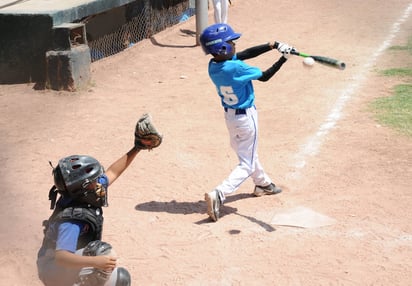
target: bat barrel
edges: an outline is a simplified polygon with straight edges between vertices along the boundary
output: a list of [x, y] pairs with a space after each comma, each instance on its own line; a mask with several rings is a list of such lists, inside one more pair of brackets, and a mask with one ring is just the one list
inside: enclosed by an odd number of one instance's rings
[[344, 62], [334, 59], [326, 57], [320, 56], [313, 56], [314, 60], [319, 63], [325, 65], [335, 68], [340, 69], [338, 70], [343, 70], [346, 68], [346, 64]]
[[306, 58], [308, 57], [312, 57], [315, 61], [321, 64], [336, 68], [342, 70], [343, 70], [346, 68], [346, 64], [344, 62], [334, 59], [322, 56], [313, 56], [305, 53], [299, 52], [296, 50], [292, 50], [290, 53], [294, 55], [295, 55]]

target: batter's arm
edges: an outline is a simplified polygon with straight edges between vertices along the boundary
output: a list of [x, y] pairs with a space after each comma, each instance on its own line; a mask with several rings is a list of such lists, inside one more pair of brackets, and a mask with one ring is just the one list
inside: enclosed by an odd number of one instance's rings
[[236, 55], [239, 60], [244, 60], [256, 57], [260, 55], [273, 49], [273, 44], [267, 43], [268, 44], [264, 44], [252, 47], [237, 53]]
[[258, 80], [263, 82], [267, 81], [271, 78], [273, 77], [273, 76], [281, 67], [287, 60], [286, 58], [282, 56], [281, 58], [268, 69], [262, 73], [262, 75]]

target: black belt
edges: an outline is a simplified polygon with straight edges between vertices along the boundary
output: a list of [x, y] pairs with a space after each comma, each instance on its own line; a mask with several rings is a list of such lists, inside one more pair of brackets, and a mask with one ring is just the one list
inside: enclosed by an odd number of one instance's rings
[[[235, 115], [246, 114], [246, 109], [235, 109]], [[228, 110], [228, 108], [225, 107], [224, 110], [226, 113]]]

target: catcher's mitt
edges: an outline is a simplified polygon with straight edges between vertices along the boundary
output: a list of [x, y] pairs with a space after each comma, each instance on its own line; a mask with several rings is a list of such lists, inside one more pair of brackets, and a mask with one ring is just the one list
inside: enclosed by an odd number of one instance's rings
[[135, 133], [135, 148], [138, 150], [150, 150], [157, 147], [161, 144], [162, 140], [162, 135], [157, 131], [152, 122], [150, 114], [143, 114], [139, 119], [136, 124]]

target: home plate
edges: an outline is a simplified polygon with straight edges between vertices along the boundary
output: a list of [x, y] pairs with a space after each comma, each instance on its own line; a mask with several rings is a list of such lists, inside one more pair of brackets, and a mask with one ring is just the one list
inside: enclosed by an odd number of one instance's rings
[[334, 219], [314, 211], [312, 209], [300, 206], [275, 214], [271, 222], [274, 225], [295, 227], [308, 228], [313, 228], [325, 226], [334, 224], [337, 221]]

